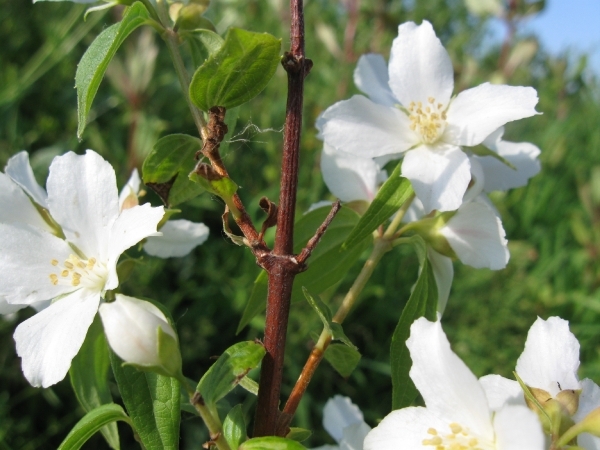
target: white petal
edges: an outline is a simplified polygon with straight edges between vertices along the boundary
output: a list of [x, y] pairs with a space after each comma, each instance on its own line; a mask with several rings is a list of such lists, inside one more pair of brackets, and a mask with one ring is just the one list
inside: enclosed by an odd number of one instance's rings
[[588, 433], [581, 433], [577, 438], [578, 446], [586, 450], [600, 450], [600, 438], [594, 436]]
[[4, 315], [11, 314], [15, 312], [28, 306], [30, 305], [26, 304], [9, 304], [3, 296], [0, 296], [0, 315]]
[[83, 157], [70, 152], [62, 156], [56, 157], [51, 165], [47, 183], [48, 193], [48, 201], [51, 214], [62, 227], [66, 237], [76, 245], [88, 258], [93, 256], [100, 261], [106, 261], [107, 257], [106, 251], [109, 240], [109, 231], [119, 214], [118, 197], [115, 174], [112, 166], [94, 151], [88, 150]]
[[382, 55], [378, 54], [365, 54], [360, 57], [358, 61], [357, 66], [354, 72], [354, 84], [374, 102], [386, 106], [393, 106], [398, 103], [390, 89], [388, 83], [389, 79], [388, 74], [388, 68]]
[[6, 174], [10, 177], [26, 191], [36, 203], [45, 208], [48, 209], [46, 191], [38, 184], [33, 173], [33, 171], [29, 163], [29, 157], [27, 152], [23, 151], [10, 158], [5, 169]]
[[420, 449], [429, 450], [435, 448], [430, 445], [423, 445], [423, 440], [431, 439], [432, 435], [428, 434], [428, 430], [432, 428], [437, 430], [447, 432], [449, 423], [453, 420], [442, 419], [435, 413], [428, 408], [418, 407], [410, 407], [393, 411], [382, 420], [366, 437], [364, 443], [364, 450], [413, 450]]
[[447, 126], [444, 133], [444, 141], [459, 145], [473, 146], [479, 144], [494, 131], [508, 122], [539, 114], [535, 109], [538, 99], [535, 89], [528, 87], [518, 87], [502, 85], [493, 85], [489, 83], [484, 83], [474, 88], [463, 91], [451, 102], [447, 114]]
[[126, 184], [122, 189], [119, 195], [119, 209], [122, 209], [124, 203], [127, 198], [134, 195], [136, 199], [140, 189], [141, 181], [137, 169], [133, 169], [130, 177]]
[[579, 343], [577, 339], [569, 330], [568, 321], [557, 317], [551, 317], [546, 321], [538, 317], [536, 321], [529, 330], [524, 350], [517, 362], [516, 371], [526, 385], [545, 390], [555, 397], [561, 389], [579, 389], [579, 382], [577, 376], [577, 372], [579, 365]]
[[331, 193], [344, 202], [350, 202], [356, 200], [361, 200], [372, 201], [376, 194], [378, 178], [380, 170], [377, 164], [370, 158], [363, 158], [336, 150], [325, 143], [321, 158], [321, 169], [325, 183], [329, 189]]
[[362, 421], [361, 423], [354, 424], [344, 428], [343, 433], [343, 437], [340, 443], [340, 450], [363, 450], [363, 446], [364, 440], [367, 434], [371, 431], [371, 427]]
[[482, 203], [474, 201], [462, 205], [457, 212], [439, 232], [445, 237], [461, 262], [476, 268], [486, 268], [497, 270], [505, 267], [509, 258], [509, 253], [504, 229], [500, 220], [491, 209]]
[[36, 209], [30, 199], [24, 192], [21, 187], [12, 181], [10, 177], [0, 172], [0, 222], [8, 224], [13, 223], [18, 223], [27, 224], [47, 231], [51, 231], [50, 226], [45, 222], [40, 214]]
[[411, 101], [427, 103], [429, 98], [433, 97], [436, 102], [447, 106], [453, 90], [453, 66], [448, 54], [435, 34], [432, 26], [428, 21], [424, 21], [419, 27], [411, 21], [400, 25], [398, 37], [394, 39], [392, 47], [389, 65], [389, 74], [391, 90], [404, 106], [408, 107]]
[[468, 188], [463, 197], [463, 203], [467, 203], [475, 198], [480, 195], [483, 190], [485, 178], [483, 170], [478, 160], [474, 156], [469, 156], [469, 160], [472, 184]]
[[425, 214], [425, 210], [422, 202], [415, 196], [406, 212], [404, 217], [403, 222], [408, 223], [416, 221], [421, 219]]
[[149, 236], [153, 235], [157, 235], [157, 226], [164, 214], [164, 209], [162, 206], [158, 207], [151, 207], [151, 204], [147, 204], [132, 207], [121, 212], [111, 228], [109, 233], [107, 266], [109, 274], [105, 289], [109, 290], [117, 287], [118, 283], [116, 271], [116, 265], [121, 254], [127, 249]]
[[80, 289], [54, 303], [49, 307], [19, 325], [14, 334], [18, 354], [22, 359], [23, 372], [28, 381], [35, 387], [48, 387], [62, 380], [68, 371], [72, 360], [79, 350], [96, 313], [100, 299], [99, 293], [85, 289]]
[[[580, 382], [582, 390], [579, 401], [579, 407], [574, 417], [575, 422], [580, 422], [588, 414], [595, 409], [600, 408], [600, 388], [591, 379], [585, 379]], [[600, 438], [594, 436], [588, 433], [582, 433], [577, 438], [578, 445], [586, 450], [600, 450]]]
[[424, 318], [420, 318], [413, 323], [410, 336], [406, 343], [409, 349], [413, 364], [410, 372], [410, 376], [423, 398], [428, 410], [434, 411], [438, 416], [467, 427], [472, 433], [493, 441], [493, 433], [491, 423], [491, 417], [484, 391], [474, 375], [464, 363], [452, 350], [439, 321], [430, 322]]
[[209, 230], [207, 226], [202, 223], [197, 223], [181, 219], [167, 221], [160, 230], [163, 236], [152, 236], [148, 237], [143, 249], [150, 255], [164, 258], [185, 256], [193, 250], [196, 246], [200, 245], [206, 241], [209, 235]]
[[117, 355], [126, 362], [144, 366], [161, 366], [161, 360], [158, 354], [158, 336], [157, 332], [158, 326], [166, 333], [177, 339], [176, 335], [163, 313], [155, 306], [149, 302], [118, 294], [115, 301], [110, 303], [104, 303], [100, 306], [99, 311], [108, 342]]
[[410, 180], [416, 195], [422, 202], [426, 214], [435, 209], [441, 211], [449, 211], [458, 209], [462, 202], [463, 197], [471, 178], [468, 157], [457, 147], [450, 146], [443, 148], [439, 147], [433, 148], [421, 146], [406, 153], [402, 166], [402, 175]]
[[440, 254], [428, 247], [427, 250], [427, 255], [431, 264], [438, 291], [438, 301], [437, 310], [441, 315], [444, 312], [449, 296], [454, 274], [452, 260], [449, 258]]
[[323, 425], [326, 431], [339, 443], [343, 436], [343, 429], [354, 424], [363, 423], [363, 415], [359, 408], [351, 402], [350, 398], [338, 395], [328, 400], [324, 408]]
[[330, 107], [322, 114], [317, 123], [321, 130], [321, 134], [326, 143], [339, 150], [364, 158], [371, 158], [391, 154], [398, 154], [404, 152], [418, 142], [418, 136], [410, 129], [407, 115], [396, 108], [379, 105], [360, 95], [356, 95], [350, 99], [336, 103]]
[[526, 406], [523, 392], [518, 382], [516, 381], [505, 378], [499, 375], [492, 374], [481, 377], [479, 381], [483, 388], [486, 394], [491, 411], [498, 411], [506, 404]]
[[50, 278], [50, 274], [59, 274], [57, 268], [52, 265], [52, 260], [65, 261], [73, 251], [66, 242], [49, 233], [29, 226], [18, 224], [10, 225], [0, 224], [0, 267], [2, 274], [0, 281], [0, 294], [5, 296], [9, 303], [20, 304], [29, 304], [50, 299], [73, 290], [73, 286], [53, 285]]
[[507, 405], [496, 413], [494, 419], [494, 428], [496, 435], [496, 448], [499, 450], [541, 450], [545, 449], [545, 439], [540, 422], [536, 414], [525, 406], [515, 405]]
[[540, 163], [538, 159], [541, 150], [536, 146], [530, 143], [525, 142], [521, 143], [516, 143], [505, 141], [499, 141], [495, 149], [499, 155], [503, 157], [515, 166], [516, 170], [508, 166], [495, 158], [488, 156], [483, 157], [477, 156], [473, 156], [481, 165], [484, 172], [485, 184], [484, 188], [487, 193], [496, 190], [504, 191], [526, 185], [529, 179], [539, 173], [540, 169]]

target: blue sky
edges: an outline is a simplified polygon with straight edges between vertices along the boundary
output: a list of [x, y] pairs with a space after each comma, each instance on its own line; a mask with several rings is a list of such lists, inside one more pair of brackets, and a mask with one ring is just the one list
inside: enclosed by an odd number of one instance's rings
[[584, 53], [590, 54], [590, 64], [596, 73], [600, 75], [600, 0], [547, 0], [547, 5], [545, 10], [532, 19], [528, 19], [524, 26], [524, 30], [534, 32], [540, 39], [544, 48], [554, 55], [563, 54], [567, 50], [574, 55]]

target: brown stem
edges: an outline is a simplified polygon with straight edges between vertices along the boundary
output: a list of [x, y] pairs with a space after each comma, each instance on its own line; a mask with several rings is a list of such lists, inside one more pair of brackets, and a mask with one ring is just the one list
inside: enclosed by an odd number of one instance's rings
[[284, 136], [278, 217], [274, 248], [268, 260], [271, 267], [267, 267], [269, 277], [264, 344], [267, 352], [262, 363], [254, 432], [254, 436], [275, 435], [279, 411], [279, 402], [287, 327], [293, 279], [302, 268], [293, 257], [293, 232], [298, 174], [300, 139], [302, 120], [303, 92], [304, 79], [311, 67], [311, 62], [305, 59], [304, 44], [303, 0], [290, 0], [291, 24], [290, 28], [291, 50], [285, 54], [282, 63], [288, 74], [288, 92]]

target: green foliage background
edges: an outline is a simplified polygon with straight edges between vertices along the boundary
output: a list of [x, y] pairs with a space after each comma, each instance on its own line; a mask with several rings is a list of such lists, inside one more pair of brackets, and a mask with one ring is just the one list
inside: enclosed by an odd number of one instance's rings
[[[306, 2], [307, 55], [316, 63], [307, 81], [298, 206], [299, 215], [315, 202], [329, 197], [319, 172], [320, 141], [316, 139], [315, 118], [328, 106], [357, 92], [351, 79], [357, 56], [368, 51], [387, 55], [399, 22], [430, 20], [450, 53], [455, 66], [458, 91], [490, 79], [514, 85], [532, 85], [539, 91], [541, 115], [506, 126], [507, 140], [533, 142], [541, 148], [542, 172], [525, 187], [495, 196], [510, 243], [511, 261], [504, 271], [475, 270], [457, 263], [455, 282], [444, 318], [444, 327], [455, 350], [478, 376], [494, 372], [510, 377], [530, 326], [537, 317], [561, 316], [571, 321], [571, 328], [582, 344], [580, 376], [600, 381], [600, 92], [597, 79], [581, 60], [551, 57], [537, 46], [536, 37], [518, 35], [503, 48], [486, 40], [486, 18], [471, 16], [462, 1], [431, 0], [405, 3], [395, 0], [362, 1], [356, 14], [344, 6], [353, 1], [310, 0]], [[76, 100], [73, 82], [76, 66], [86, 47], [101, 30], [119, 18], [119, 8], [92, 14], [83, 22], [84, 6], [67, 3], [40, 3], [35, 6], [26, 1], [0, 0], [0, 164], [22, 148], [30, 151], [38, 179], [44, 181], [52, 157], [68, 150], [95, 149], [115, 166], [122, 184], [133, 167], [139, 167], [155, 141], [168, 133], [196, 132], [163, 44], [148, 30], [134, 34], [120, 51], [98, 93], [82, 143], [76, 140]], [[181, 337], [185, 375], [198, 381], [217, 355], [236, 342], [261, 336], [264, 319], [258, 316], [237, 338], [234, 333], [258, 270], [249, 251], [230, 244], [221, 231], [221, 204], [205, 194], [183, 205], [182, 217], [204, 222], [212, 229], [209, 241], [185, 258], [164, 261], [147, 258], [124, 287], [124, 292], [153, 298], [170, 307]], [[416, 276], [416, 255], [401, 248], [385, 256], [344, 327], [347, 334], [364, 355], [358, 369], [345, 381], [325, 362], [316, 375], [296, 417], [295, 425], [315, 429], [312, 445], [329, 441], [321, 425], [321, 407], [334, 394], [350, 395], [372, 425], [390, 410], [389, 340]], [[12, 338], [15, 325], [33, 313], [25, 309], [9, 320], [0, 320], [0, 449], [56, 448], [83, 413], [70, 390], [68, 379], [47, 390], [32, 389], [23, 378]], [[241, 107], [236, 128], [228, 136], [231, 142], [223, 157], [253, 217], [261, 221], [258, 199], [264, 195], [276, 201], [287, 83], [281, 67], [264, 93]], [[283, 49], [289, 46], [287, 6], [283, 0], [214, 0], [208, 14], [221, 34], [230, 25], [283, 37]], [[309, 352], [312, 335], [320, 332], [321, 322], [307, 304], [292, 305], [283, 393], [288, 394]], [[207, 437], [199, 419], [183, 412], [181, 449], [198, 448]], [[337, 305], [360, 267], [356, 267], [327, 301]], [[133, 437], [127, 427], [120, 425], [124, 448], [134, 448]], [[99, 436], [85, 445], [90, 449], [107, 447]], [[233, 407], [244, 395], [237, 390], [227, 398]], [[148, 199], [158, 205], [158, 199], [149, 194]]]

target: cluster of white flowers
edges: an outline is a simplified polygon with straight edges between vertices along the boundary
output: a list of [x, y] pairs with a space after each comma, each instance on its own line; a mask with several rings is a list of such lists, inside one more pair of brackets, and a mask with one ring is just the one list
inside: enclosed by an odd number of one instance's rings
[[[0, 284], [0, 314], [8, 314], [31, 305], [40, 312], [16, 327], [14, 336], [25, 376], [32, 385], [47, 387], [63, 379], [80, 348], [99, 307], [109, 342], [120, 356], [140, 366], [158, 366], [156, 347], [145, 352], [135, 351], [137, 357], [132, 358], [125, 347], [137, 346], [132, 334], [137, 329], [145, 329], [145, 333], [156, 335], [158, 328], [176, 340], [176, 335], [163, 314], [150, 303], [117, 294], [114, 302], [100, 304], [106, 293], [118, 287], [117, 264], [121, 253], [145, 239], [149, 240], [144, 247], [148, 253], [162, 257], [181, 256], [206, 239], [208, 231], [205, 225], [182, 221], [167, 222], [158, 232], [158, 227], [164, 215], [164, 208], [138, 204], [139, 177], [135, 171], [120, 196], [117, 189], [115, 172], [108, 162], [89, 149], [83, 157], [71, 152], [53, 159], [47, 182], [47, 192], [36, 183], [26, 152], [21, 152], [10, 159], [4, 173], [0, 173], [0, 266], [4, 272]], [[136, 308], [137, 314], [124, 314]]]
[[[527, 402], [525, 393], [518, 382], [495, 375], [488, 375], [478, 379], [452, 350], [439, 322], [430, 322], [423, 318], [414, 322], [407, 344], [413, 363], [410, 374], [424, 401], [426, 407], [409, 407], [391, 412], [373, 430], [365, 423], [359, 410], [349, 399], [337, 396], [328, 402], [324, 411], [324, 427], [338, 443], [340, 447], [324, 446], [318, 450], [412, 450], [417, 449], [528, 450], [557, 449], [556, 440], [571, 424], [581, 432], [574, 435], [579, 449], [600, 450], [600, 438], [584, 431], [591, 429], [600, 432], [596, 417], [600, 410], [600, 388], [590, 379], [579, 381], [577, 374], [579, 363], [579, 342], [569, 330], [568, 322], [558, 317], [551, 317], [546, 321], [538, 318], [529, 331], [524, 350], [517, 363], [516, 372], [526, 386], [529, 392], [533, 392], [543, 409]], [[555, 435], [554, 423], [562, 424], [561, 434]]]
[[[358, 95], [333, 105], [318, 118], [317, 127], [324, 142], [321, 164], [324, 179], [331, 192], [345, 202], [373, 202], [380, 184], [388, 177], [382, 166], [402, 156], [401, 174], [410, 181], [416, 196], [403, 217], [404, 229], [419, 233], [429, 243], [427, 252], [438, 286], [440, 313], [445, 307], [453, 277], [452, 256], [476, 268], [502, 269], [509, 260], [506, 236], [498, 213], [485, 194], [522, 186], [541, 169], [537, 158], [540, 151], [534, 144], [503, 141], [505, 123], [536, 115], [537, 94], [533, 88], [484, 84], [451, 96], [454, 87], [452, 62], [428, 21], [421, 24], [402, 23], [392, 48], [388, 67], [381, 55], [368, 54], [360, 58], [354, 76], [356, 86], [369, 97]], [[371, 431], [357, 407], [339, 395], [328, 402], [324, 412], [324, 426], [339, 446], [326, 446], [319, 449], [369, 450], [430, 449], [517, 450], [556, 449], [575, 445], [587, 450], [600, 450], [599, 432], [596, 415], [600, 415], [600, 388], [590, 380], [578, 381], [579, 344], [562, 318], [538, 319], [530, 330], [524, 351], [517, 363], [516, 372], [523, 385], [494, 374], [478, 379], [452, 351], [440, 323], [420, 318], [413, 323], [407, 344], [413, 364], [409, 374], [427, 406], [403, 408], [392, 412]]]
[[[324, 142], [321, 164], [324, 179], [331, 192], [345, 202], [373, 201], [380, 184], [388, 177], [382, 167], [395, 158], [403, 157], [401, 175], [411, 181], [416, 197], [404, 218], [412, 230], [421, 234], [430, 244], [428, 254], [438, 286], [440, 312], [446, 303], [453, 277], [452, 256], [476, 268], [502, 269], [506, 266], [509, 256], [505, 234], [499, 215], [485, 194], [522, 186], [541, 169], [537, 158], [541, 150], [531, 143], [515, 143], [502, 140], [505, 123], [536, 114], [537, 93], [533, 88], [485, 84], [463, 91], [453, 98], [453, 69], [450, 59], [429, 22], [424, 21], [420, 26], [408, 22], [399, 26], [399, 36], [394, 40], [388, 67], [381, 55], [370, 54], [360, 57], [354, 76], [356, 86], [369, 97], [357, 95], [348, 100], [335, 103], [318, 118], [317, 127]], [[472, 147], [481, 144], [487, 148], [486, 152], [474, 152]]]

